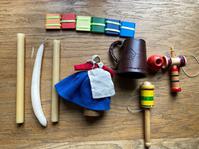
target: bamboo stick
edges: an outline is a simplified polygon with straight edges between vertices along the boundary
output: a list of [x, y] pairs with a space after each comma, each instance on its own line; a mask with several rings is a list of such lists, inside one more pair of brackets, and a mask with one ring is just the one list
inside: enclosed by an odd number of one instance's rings
[[21, 124], [24, 123], [24, 61], [25, 45], [24, 47], [25, 39], [25, 34], [21, 33], [18, 33], [17, 36], [17, 74], [16, 97], [16, 122], [17, 124]]
[[58, 95], [55, 89], [54, 85], [58, 82], [59, 82], [59, 75], [60, 67], [59, 69], [60, 61], [60, 40], [54, 40], [53, 43], [53, 65], [52, 82], [52, 99], [51, 116], [51, 121], [54, 122], [58, 122], [59, 118], [58, 116], [58, 112], [59, 106], [58, 107], [59, 102]]

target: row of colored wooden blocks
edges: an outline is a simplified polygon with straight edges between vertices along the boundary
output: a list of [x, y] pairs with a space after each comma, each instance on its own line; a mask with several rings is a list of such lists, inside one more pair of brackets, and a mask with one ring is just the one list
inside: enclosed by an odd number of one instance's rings
[[61, 14], [63, 15], [57, 14], [47, 14], [46, 17], [46, 29], [73, 29], [77, 31], [90, 31], [96, 33], [104, 33], [110, 35], [117, 35], [123, 37], [134, 37], [135, 31], [135, 23], [131, 22], [122, 21], [113, 19], [108, 19], [96, 17], [84, 16], [75, 16], [77, 15], [73, 13], [69, 13], [67, 14]]

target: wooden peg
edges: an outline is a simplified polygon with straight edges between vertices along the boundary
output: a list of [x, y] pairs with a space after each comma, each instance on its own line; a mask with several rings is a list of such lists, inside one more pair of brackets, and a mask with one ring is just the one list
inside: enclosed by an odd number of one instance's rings
[[60, 66], [60, 40], [54, 40], [53, 43], [53, 63], [52, 80], [52, 99], [51, 116], [51, 121], [54, 122], [58, 122], [59, 119], [58, 114], [59, 104], [58, 106], [59, 102], [58, 95], [55, 89], [55, 84], [59, 82], [59, 78]]
[[25, 42], [25, 34], [21, 33], [18, 33], [17, 36], [17, 76], [16, 97], [16, 122], [17, 124], [21, 124], [24, 123], [24, 64]]

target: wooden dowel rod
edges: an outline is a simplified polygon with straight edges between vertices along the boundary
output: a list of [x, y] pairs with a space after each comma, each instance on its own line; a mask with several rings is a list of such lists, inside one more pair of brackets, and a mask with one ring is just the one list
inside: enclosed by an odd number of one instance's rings
[[21, 33], [18, 33], [17, 36], [17, 74], [16, 97], [16, 122], [17, 124], [21, 124], [24, 123], [24, 61], [25, 45], [24, 47], [25, 41], [25, 34]]
[[58, 113], [59, 106], [59, 102], [58, 95], [55, 89], [54, 85], [59, 82], [59, 78], [60, 66], [60, 40], [54, 40], [53, 43], [53, 62], [52, 79], [52, 99], [51, 116], [51, 121], [54, 122], [58, 122], [59, 118], [58, 116], [59, 112]]
[[143, 110], [145, 111], [145, 117], [144, 115], [145, 119], [145, 146], [149, 148], [151, 146], [150, 135], [150, 109], [145, 108], [147, 109]]

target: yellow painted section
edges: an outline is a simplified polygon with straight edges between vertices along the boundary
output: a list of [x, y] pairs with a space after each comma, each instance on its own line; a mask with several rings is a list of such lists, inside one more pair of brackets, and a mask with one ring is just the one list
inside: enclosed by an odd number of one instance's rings
[[150, 97], [153, 96], [154, 96], [154, 91], [152, 90], [141, 90], [141, 96], [149, 97], [150, 95]]
[[143, 101], [142, 99], [141, 104], [142, 105], [146, 105], [147, 106], [154, 105], [154, 101]]

